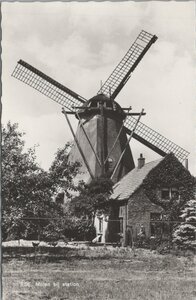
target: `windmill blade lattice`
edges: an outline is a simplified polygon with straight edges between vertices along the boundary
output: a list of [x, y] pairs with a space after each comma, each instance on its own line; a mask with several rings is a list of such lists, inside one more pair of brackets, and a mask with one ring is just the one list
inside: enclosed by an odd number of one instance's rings
[[102, 93], [113, 99], [115, 99], [115, 98], [123, 87], [138, 64], [150, 47], [157, 39], [157, 37], [143, 30], [142, 30], [137, 38], [123, 58], [120, 62], [106, 81], [98, 92], [98, 94]]
[[51, 99], [63, 106], [64, 106], [71, 111], [74, 111], [73, 106], [81, 106], [82, 103], [86, 102], [86, 99], [80, 96], [66, 87], [56, 81], [35, 68], [27, 63], [21, 60], [17, 63], [17, 64], [12, 74], [12, 76], [30, 86]]
[[[133, 135], [134, 138], [150, 148], [159, 154], [163, 156], [171, 152], [173, 152], [175, 156], [179, 159], [179, 161], [183, 162], [189, 154], [189, 152], [185, 150], [160, 134], [141, 122], [139, 122], [137, 126]], [[125, 122], [125, 127], [127, 131], [128, 132], [132, 131], [137, 121], [138, 120], [131, 116], [127, 116], [127, 118]]]

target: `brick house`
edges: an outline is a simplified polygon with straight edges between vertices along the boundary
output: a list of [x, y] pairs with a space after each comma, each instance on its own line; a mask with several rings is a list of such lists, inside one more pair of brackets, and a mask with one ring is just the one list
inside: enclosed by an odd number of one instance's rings
[[[190, 188], [192, 188], [194, 180], [189, 171], [177, 160], [173, 154], [169, 154], [165, 157], [145, 164], [145, 159], [140, 155], [138, 162], [138, 166], [128, 173], [118, 182], [113, 186], [113, 193], [111, 197], [112, 211], [108, 221], [102, 216], [100, 217], [96, 227], [99, 226], [100, 242], [117, 242], [120, 238], [123, 245], [131, 244], [132, 240], [136, 238], [142, 230], [147, 238], [153, 235], [159, 235], [162, 228], [159, 224], [163, 224], [162, 220], [165, 214], [164, 205], [157, 204], [150, 200], [144, 187], [144, 182], [150, 177], [154, 176], [159, 177], [153, 191], [162, 204], [169, 203], [173, 198], [178, 202], [182, 196], [179, 191], [182, 186], [187, 186], [186, 182], [191, 182]], [[168, 178], [172, 178], [171, 182], [167, 183]]]

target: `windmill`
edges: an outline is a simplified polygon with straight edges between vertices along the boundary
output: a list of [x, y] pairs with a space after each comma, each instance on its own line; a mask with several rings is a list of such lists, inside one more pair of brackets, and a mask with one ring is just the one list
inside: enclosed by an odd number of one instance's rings
[[[143, 57], [152, 45], [157, 40], [156, 36], [142, 30], [125, 55], [95, 96], [87, 100], [79, 95], [22, 60], [18, 62], [13, 72], [12, 76], [23, 82], [63, 106], [63, 111], [75, 141], [75, 143], [70, 153], [70, 161], [81, 161], [83, 173], [87, 175], [86, 181], [95, 177], [107, 174], [115, 182], [122, 178], [125, 174], [134, 168], [134, 162], [129, 142], [132, 137], [160, 155], [164, 156], [172, 151], [182, 163], [189, 153], [185, 150], [157, 132], [144, 124], [140, 120], [141, 116], [145, 114], [143, 109], [140, 113], [132, 112], [131, 107], [126, 108], [122, 108], [115, 100], [117, 96]], [[68, 117], [69, 114], [74, 114], [79, 121], [76, 134], [74, 132]]]

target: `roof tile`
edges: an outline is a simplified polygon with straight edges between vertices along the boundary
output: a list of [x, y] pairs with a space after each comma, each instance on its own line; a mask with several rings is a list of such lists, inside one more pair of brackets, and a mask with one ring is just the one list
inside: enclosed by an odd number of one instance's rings
[[113, 192], [111, 196], [111, 199], [122, 200], [128, 199], [136, 190], [142, 183], [150, 171], [154, 168], [161, 162], [163, 158], [145, 164], [142, 168], [138, 169], [137, 167], [135, 168], [124, 176], [120, 181], [115, 184], [113, 188]]

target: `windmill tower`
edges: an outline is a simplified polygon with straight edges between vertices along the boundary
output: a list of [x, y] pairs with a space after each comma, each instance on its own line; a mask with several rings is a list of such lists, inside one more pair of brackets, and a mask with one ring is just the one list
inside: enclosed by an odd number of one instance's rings
[[[93, 177], [99, 177], [103, 175], [110, 177], [124, 149], [125, 149], [125, 152], [120, 163], [118, 168], [113, 177], [113, 181], [117, 182], [121, 178], [134, 167], [134, 163], [130, 147], [129, 146], [125, 147], [127, 140], [126, 132], [123, 125], [126, 117], [126, 113], [118, 104], [103, 94], [98, 94], [85, 103], [78, 111], [76, 116], [78, 117], [79, 121], [78, 130], [77, 128], [76, 136], [84, 154], [88, 160], [88, 165]], [[76, 142], [70, 152], [70, 161], [79, 161], [82, 165], [82, 178], [88, 180], [90, 179], [89, 174], [86, 170], [85, 164], [82, 164], [82, 159], [80, 151], [79, 151]]]
[[[163, 157], [172, 151], [181, 162], [185, 160], [189, 153], [185, 150], [146, 125], [140, 122], [141, 116], [145, 114], [143, 110], [139, 113], [134, 113], [128, 108], [123, 108], [114, 100], [117, 96], [130, 77], [134, 70], [151, 46], [157, 40], [156, 36], [142, 30], [128, 51], [95, 96], [88, 101], [76, 93], [57, 82], [29, 64], [21, 60], [18, 63], [12, 75], [16, 78], [37, 90], [49, 98], [55, 101], [64, 107], [63, 112], [74, 137], [75, 143], [70, 154], [70, 161], [80, 161], [82, 164], [82, 171], [86, 177], [85, 181], [105, 174], [109, 176], [116, 182], [134, 167], [134, 163], [132, 153], [129, 144], [130, 138], [134, 138]], [[68, 117], [69, 114], [74, 114], [79, 121], [78, 129], [75, 135]], [[134, 117], [139, 115], [138, 119]], [[130, 135], [129, 139], [126, 135]]]

